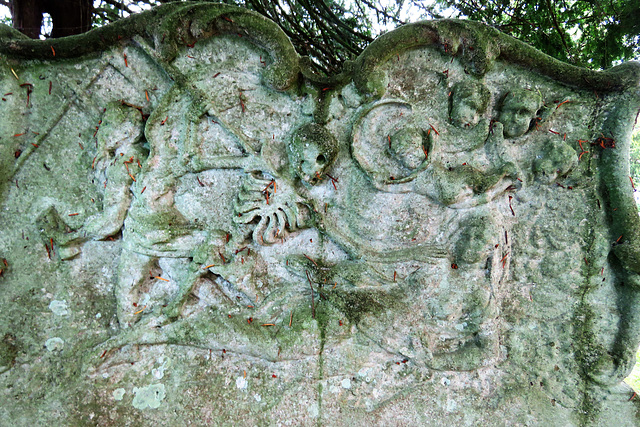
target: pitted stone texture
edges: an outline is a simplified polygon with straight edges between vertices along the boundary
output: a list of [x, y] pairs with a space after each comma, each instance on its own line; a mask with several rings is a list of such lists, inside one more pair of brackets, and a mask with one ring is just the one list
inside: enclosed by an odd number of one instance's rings
[[621, 382], [633, 362], [640, 333], [638, 219], [628, 175], [628, 136], [640, 104], [638, 64], [627, 64], [599, 74], [561, 64], [489, 28], [471, 22], [439, 21], [408, 25], [378, 38], [342, 75], [319, 82], [301, 76], [299, 58], [278, 26], [252, 13], [222, 4], [171, 4], [71, 40], [27, 41], [2, 28], [0, 152], [0, 307], [0, 375], [3, 418], [12, 424], [321, 425], [636, 425], [635, 403]]

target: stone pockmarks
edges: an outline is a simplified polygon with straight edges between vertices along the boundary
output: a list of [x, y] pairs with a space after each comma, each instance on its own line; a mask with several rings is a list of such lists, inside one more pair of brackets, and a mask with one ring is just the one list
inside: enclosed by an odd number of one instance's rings
[[436, 418], [450, 424], [515, 424], [610, 425], [635, 411], [621, 383], [640, 339], [637, 312], [638, 218], [628, 173], [629, 137], [638, 109], [638, 66], [630, 63], [599, 74], [557, 62], [494, 30], [472, 22], [444, 20], [411, 24], [381, 36], [338, 76], [316, 77], [276, 25], [251, 12], [211, 3], [174, 3], [71, 40], [12, 40], [11, 31], [1, 29], [0, 90], [0, 176], [0, 299], [1, 375], [8, 404], [0, 407], [8, 423], [65, 425], [138, 423], [142, 412], [147, 423], [267, 424], [284, 420], [297, 424], [422, 424]]

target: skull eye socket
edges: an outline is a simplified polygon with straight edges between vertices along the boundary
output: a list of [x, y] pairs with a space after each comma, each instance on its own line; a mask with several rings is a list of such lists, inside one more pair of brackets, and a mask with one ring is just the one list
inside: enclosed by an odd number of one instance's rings
[[324, 155], [320, 154], [321, 155], [318, 155], [316, 159], [316, 163], [320, 165], [324, 165], [326, 163], [326, 159]]

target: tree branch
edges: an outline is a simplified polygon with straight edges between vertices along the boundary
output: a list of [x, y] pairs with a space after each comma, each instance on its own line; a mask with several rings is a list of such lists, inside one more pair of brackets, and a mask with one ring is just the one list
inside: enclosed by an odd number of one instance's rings
[[116, 0], [100, 0], [103, 1], [103, 2], [113, 6], [117, 9], [128, 13], [129, 14], [133, 14], [134, 12], [125, 4]]
[[557, 19], [557, 15], [556, 17], [555, 11], [551, 4], [551, 0], [546, 0], [547, 8], [552, 18], [553, 23], [554, 27], [560, 36], [561, 38], [562, 43], [564, 47], [568, 57], [570, 57], [570, 51], [568, 46], [566, 42], [564, 34], [559, 25]]
[[391, 21], [401, 25], [403, 25], [407, 22], [401, 20], [394, 16], [388, 14], [385, 10], [381, 10], [377, 8], [374, 4], [367, 0], [361, 0], [365, 5], [372, 9], [378, 14], [383, 16]]
[[352, 28], [347, 25], [328, 8], [324, 0], [321, 0], [315, 3], [321, 5], [325, 12], [336, 24], [345, 29], [350, 33], [366, 42], [370, 42], [374, 40], [372, 38], [361, 33], [353, 30]]

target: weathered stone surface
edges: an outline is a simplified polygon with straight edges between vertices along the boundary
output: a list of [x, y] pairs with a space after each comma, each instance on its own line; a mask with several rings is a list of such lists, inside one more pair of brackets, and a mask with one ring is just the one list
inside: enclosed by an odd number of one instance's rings
[[363, 425], [637, 425], [636, 407], [623, 383], [639, 341], [640, 231], [628, 170], [629, 136], [640, 105], [639, 64], [627, 64], [599, 73], [564, 65], [494, 30], [472, 22], [440, 21], [408, 25], [379, 38], [338, 77], [316, 78], [276, 25], [244, 10], [222, 5], [187, 3], [162, 7], [84, 35], [49, 41], [26, 40], [7, 27], [1, 27], [0, 176], [0, 288], [0, 419], [8, 425]]

